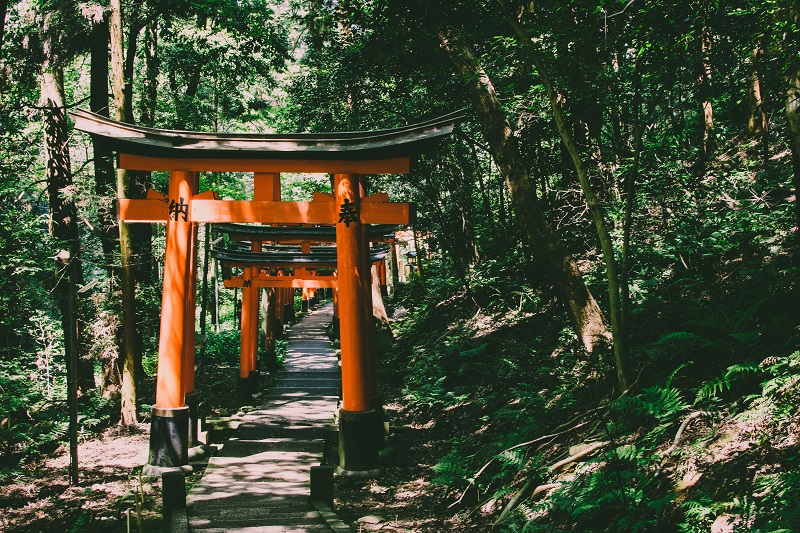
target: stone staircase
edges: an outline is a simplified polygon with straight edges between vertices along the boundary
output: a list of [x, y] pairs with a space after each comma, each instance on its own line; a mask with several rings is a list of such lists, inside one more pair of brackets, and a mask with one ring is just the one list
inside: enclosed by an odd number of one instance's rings
[[340, 384], [340, 371], [335, 353], [328, 340], [325, 329], [332, 319], [332, 304], [311, 313], [287, 332], [288, 348], [287, 359], [274, 387], [269, 389], [257, 408], [244, 415], [232, 438], [227, 441], [218, 454], [210, 459], [203, 477], [190, 491], [187, 498], [188, 530], [205, 533], [227, 532], [256, 533], [352, 532], [324, 504], [310, 503], [310, 468], [320, 463], [326, 436], [333, 427], [333, 417], [337, 407]]

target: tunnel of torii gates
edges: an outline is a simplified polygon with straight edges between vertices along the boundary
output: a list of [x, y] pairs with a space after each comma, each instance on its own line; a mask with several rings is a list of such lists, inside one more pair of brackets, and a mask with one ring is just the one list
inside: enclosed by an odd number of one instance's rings
[[[118, 199], [117, 218], [128, 223], [166, 223], [166, 242], [155, 404], [152, 409], [149, 457], [145, 470], [155, 474], [171, 470], [189, 471], [189, 447], [196, 445], [198, 400], [194, 390], [196, 259], [198, 223], [211, 223], [230, 230], [232, 238], [250, 242], [250, 251], [221, 250], [218, 259], [241, 268], [240, 280], [231, 279], [227, 285], [241, 284], [243, 294], [241, 316], [240, 390], [256, 369], [256, 338], [258, 315], [258, 296], [262, 287], [280, 288], [334, 288], [340, 336], [342, 393], [339, 413], [340, 469], [345, 473], [374, 472], [378, 467], [378, 451], [383, 438], [382, 406], [377, 393], [374, 356], [371, 345], [371, 322], [372, 263], [381, 263], [386, 252], [371, 246], [370, 225], [403, 225], [413, 222], [413, 204], [389, 202], [387, 194], [364, 195], [363, 174], [408, 174], [413, 160], [450, 134], [464, 116], [463, 110], [411, 126], [381, 131], [283, 135], [193, 132], [153, 129], [121, 123], [83, 110], [71, 112], [75, 127], [117, 152], [119, 169], [170, 172], [168, 195], [150, 190], [145, 199]], [[334, 174], [333, 195], [318, 194], [311, 202], [280, 201], [280, 176], [281, 172]], [[254, 174], [254, 199], [245, 201], [220, 200], [215, 190], [199, 191], [199, 172], [242, 172]], [[336, 243], [334, 252], [311, 244]], [[300, 243], [300, 251], [280, 248], [292, 243]], [[321, 276], [324, 270], [336, 273]]]

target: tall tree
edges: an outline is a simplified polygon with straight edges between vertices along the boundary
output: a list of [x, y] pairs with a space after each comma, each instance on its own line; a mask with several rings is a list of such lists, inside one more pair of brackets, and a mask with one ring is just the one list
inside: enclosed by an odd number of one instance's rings
[[[114, 215], [113, 200], [116, 196], [116, 178], [114, 170], [113, 152], [101, 139], [95, 138], [92, 142], [94, 158], [95, 193], [101, 204], [98, 208], [99, 234], [108, 280], [108, 298], [115, 298], [114, 267], [118, 236], [118, 229]], [[90, 110], [103, 116], [109, 117], [109, 50], [110, 34], [107, 14], [101, 10], [96, 16], [93, 24], [90, 53], [91, 64], [90, 77]], [[120, 387], [118, 365], [119, 346], [122, 342], [122, 334], [119, 330], [116, 335], [116, 343], [117, 349], [112, 356], [103, 358], [102, 365], [103, 395], [117, 395]]]
[[[124, 425], [133, 425], [138, 422], [137, 411], [137, 395], [135, 373], [137, 355], [136, 350], [137, 345], [135, 284], [133, 276], [131, 231], [127, 223], [118, 221], [121, 268], [120, 275], [120, 285], [122, 293], [122, 335], [121, 358], [122, 376], [121, 399], [121, 414], [120, 423]], [[128, 107], [126, 97], [126, 87], [124, 65], [122, 15], [120, 0], [111, 0], [110, 22], [111, 64], [112, 68], [115, 115], [116, 120], [125, 122]], [[131, 186], [128, 172], [124, 169], [117, 169], [117, 196], [121, 199], [128, 198]]]
[[[70, 295], [70, 282], [81, 283], [83, 278], [80, 251], [79, 230], [77, 217], [76, 190], [71, 170], [64, 84], [64, 66], [71, 54], [70, 43], [63, 33], [63, 23], [75, 14], [70, 5], [63, 5], [52, 11], [44, 12], [41, 34], [42, 42], [42, 65], [40, 83], [40, 103], [43, 118], [46, 166], [50, 214], [50, 231], [53, 236], [66, 245], [69, 259], [65, 271], [58, 274], [56, 286], [65, 334], [65, 339], [72, 338], [77, 351], [82, 326], [79, 322], [70, 320], [70, 316], [75, 314], [74, 302]], [[77, 366], [71, 369], [81, 388], [86, 390], [94, 387], [93, 369], [89, 361], [77, 356]]]
[[[789, 142], [792, 154], [795, 196], [800, 195], [800, 46], [797, 41], [800, 36], [800, 7], [794, 2], [790, 0], [780, 0], [782, 23], [786, 29], [784, 40], [784, 53], [786, 60], [785, 70], [787, 79], [785, 109], [787, 120]], [[797, 238], [800, 242], [800, 201], [795, 200], [795, 224]]]
[[5, 29], [5, 20], [7, 12], [7, 0], [0, 0], [0, 52], [2, 49], [4, 39]]
[[589, 174], [578, 145], [572, 136], [565, 120], [562, 108], [565, 97], [557, 91], [546, 62], [529, 40], [515, 18], [509, 16], [508, 19], [514, 30], [519, 43], [523, 46], [534, 65], [544, 87], [560, 137], [570, 156], [591, 217], [594, 222], [605, 264], [609, 298], [609, 311], [617, 377], [621, 390], [626, 390], [629, 384], [628, 367], [627, 340], [623, 327], [621, 296], [620, 292], [618, 267], [612, 239], [596, 191], [589, 178]]
[[712, 62], [711, 58], [713, 47], [713, 36], [711, 24], [711, 8], [709, 0], [701, 0], [699, 4], [699, 13], [698, 22], [700, 26], [698, 33], [698, 51], [700, 59], [698, 63], [698, 94], [700, 102], [700, 111], [702, 130], [702, 140], [703, 156], [707, 158], [713, 154], [715, 142], [714, 135], [714, 126], [713, 105], [711, 100], [712, 82]]
[[536, 262], [553, 284], [561, 302], [567, 309], [576, 332], [587, 351], [591, 353], [608, 342], [610, 338], [606, 321], [596, 301], [586, 285], [580, 271], [558, 236], [551, 228], [539, 206], [537, 197], [519, 153], [517, 137], [507, 117], [490, 78], [456, 30], [441, 24], [437, 29], [442, 48], [453, 63], [458, 74], [466, 84], [494, 160], [504, 179], [520, 231]]

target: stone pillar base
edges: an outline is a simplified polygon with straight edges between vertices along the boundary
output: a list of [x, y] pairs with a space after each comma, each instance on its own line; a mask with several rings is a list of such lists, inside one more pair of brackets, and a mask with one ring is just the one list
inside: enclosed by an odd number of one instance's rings
[[258, 369], [250, 372], [248, 379], [248, 383], [249, 391], [251, 396], [256, 394], [261, 391], [261, 373]]
[[251, 383], [249, 377], [245, 378], [239, 377], [237, 380], [236, 393], [237, 403], [240, 405], [245, 405], [251, 403], [252, 397], [251, 387]]
[[189, 424], [188, 447], [191, 448], [199, 444], [199, 432], [200, 428], [199, 411], [199, 400], [196, 391], [185, 393], [185, 403], [189, 410]]
[[192, 469], [188, 464], [189, 432], [189, 406], [185, 406], [173, 409], [153, 407], [151, 411], [151, 424], [148, 463], [143, 470], [144, 475], [159, 475], [165, 471], [179, 470], [190, 473]]
[[341, 475], [353, 475], [361, 477], [374, 477], [380, 474], [380, 468], [378, 452], [379, 448], [377, 440], [376, 427], [376, 414], [374, 410], [359, 412], [353, 412], [342, 409], [339, 412], [339, 467], [336, 472]]

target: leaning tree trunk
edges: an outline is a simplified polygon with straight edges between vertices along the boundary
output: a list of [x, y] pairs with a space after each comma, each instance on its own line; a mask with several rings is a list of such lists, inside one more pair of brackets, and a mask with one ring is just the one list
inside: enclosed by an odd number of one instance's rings
[[607, 325], [598, 305], [585, 283], [580, 271], [558, 236], [551, 228], [538, 204], [536, 196], [518, 150], [517, 141], [490, 79], [471, 51], [452, 28], [438, 28], [441, 46], [455, 66], [457, 72], [466, 82], [494, 160], [503, 177], [525, 243], [534, 254], [535, 260], [555, 288], [558, 298], [567, 309], [573, 325], [585, 349], [590, 353], [610, 340]]
[[4, 40], [4, 34], [5, 20], [7, 12], [7, 0], [0, 0], [0, 50], [1, 52]]
[[528, 52], [544, 86], [561, 139], [571, 158], [590, 214], [594, 222], [606, 266], [606, 275], [609, 298], [609, 311], [617, 377], [621, 391], [627, 390], [629, 386], [627, 340], [623, 327], [622, 308], [618, 267], [612, 240], [607, 226], [602, 208], [589, 178], [588, 172], [580, 154], [578, 146], [571, 134], [561, 109], [562, 96], [557, 93], [544, 61], [514, 19], [508, 18], [518, 41]]
[[[132, 269], [132, 255], [131, 232], [128, 224], [120, 220], [119, 225], [119, 236], [121, 267], [120, 278], [122, 297], [122, 333], [121, 356], [122, 362], [121, 413], [120, 424], [125, 425], [133, 425], [138, 422], [137, 411], [137, 395], [135, 375], [136, 348], [137, 344], [135, 286]], [[111, 60], [113, 79], [113, 88], [115, 108], [115, 119], [124, 122], [126, 109], [122, 26], [120, 0], [111, 0], [110, 28], [111, 46]], [[117, 198], [127, 198], [130, 186], [128, 172], [124, 169], [117, 169]]]
[[[792, 30], [785, 39], [785, 48], [784, 53], [788, 60], [786, 71], [788, 79], [785, 108], [786, 112], [789, 138], [793, 164], [795, 198], [800, 194], [800, 58], [798, 58], [798, 44], [797, 40], [800, 36], [800, 9], [795, 3], [786, 0], [782, 2], [784, 9], [784, 15]], [[800, 243], [800, 200], [795, 200], [795, 209], [796, 238]]]

